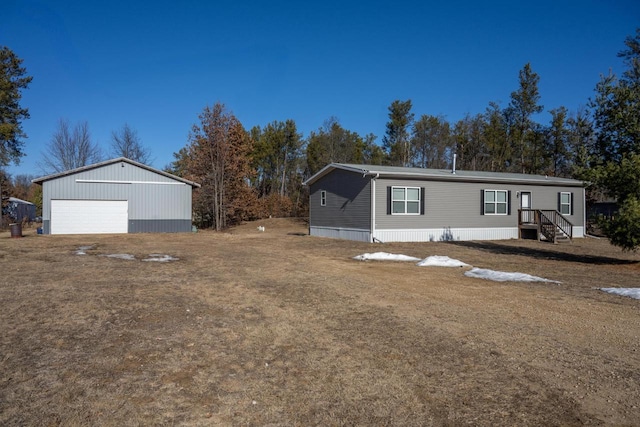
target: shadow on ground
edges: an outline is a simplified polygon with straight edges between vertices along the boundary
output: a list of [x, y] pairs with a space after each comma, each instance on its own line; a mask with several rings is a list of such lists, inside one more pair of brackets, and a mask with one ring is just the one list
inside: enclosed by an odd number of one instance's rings
[[[544, 248], [536, 248], [517, 246], [513, 246], [499, 243], [472, 241], [455, 241], [446, 243], [458, 246], [476, 249], [497, 254], [527, 256], [539, 259], [553, 259], [570, 262], [595, 264], [604, 265], [623, 265], [638, 264], [638, 261], [601, 256], [593, 255], [568, 253]], [[549, 242], [548, 246], [553, 246]]]

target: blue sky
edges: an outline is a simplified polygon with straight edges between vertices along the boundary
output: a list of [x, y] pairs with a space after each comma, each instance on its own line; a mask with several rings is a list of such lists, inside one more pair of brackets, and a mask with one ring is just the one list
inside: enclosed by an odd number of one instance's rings
[[88, 122], [92, 136], [107, 152], [112, 132], [128, 122], [152, 153], [154, 167], [162, 168], [174, 159], [172, 154], [187, 144], [189, 132], [204, 107], [221, 101], [240, 119], [246, 129], [292, 118], [305, 137], [333, 115], [345, 128], [363, 135], [372, 133], [382, 139], [391, 101], [411, 99], [416, 118], [423, 114], [442, 115], [451, 122], [484, 111], [491, 100], [507, 106], [511, 92], [518, 88], [518, 72], [528, 61], [540, 76], [541, 103], [546, 108], [537, 121], [548, 124], [550, 110], [564, 104], [571, 112], [586, 105], [601, 74], [624, 69], [616, 54], [624, 48], [623, 40], [640, 26], [640, 2], [627, 0], [517, 2], [415, 1], [246, 1], [46, 1], [4, 0], [0, 28], [0, 44], [10, 47], [23, 61], [34, 81], [24, 93], [22, 105], [30, 109], [31, 118], [24, 122], [26, 155], [18, 166], [7, 167], [9, 174], [43, 175], [37, 166], [60, 118]]

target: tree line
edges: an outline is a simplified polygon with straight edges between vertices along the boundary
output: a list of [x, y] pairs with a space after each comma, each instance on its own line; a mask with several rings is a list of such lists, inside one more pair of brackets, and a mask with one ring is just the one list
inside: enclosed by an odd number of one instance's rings
[[[579, 111], [569, 111], [564, 105], [549, 109], [545, 118], [538, 87], [540, 76], [526, 63], [518, 74], [518, 86], [511, 94], [507, 106], [491, 101], [483, 112], [450, 123], [445, 116], [414, 113], [411, 100], [395, 100], [389, 106], [385, 132], [379, 145], [374, 134], [362, 135], [344, 128], [336, 117], [331, 117], [305, 138], [298, 130], [293, 120], [276, 121], [247, 129], [224, 104], [218, 103], [204, 108], [192, 128], [185, 146], [174, 153], [174, 160], [164, 168], [169, 172], [202, 184], [202, 188], [194, 192], [194, 219], [199, 226], [221, 229], [240, 221], [271, 216], [307, 215], [308, 195], [301, 182], [332, 162], [429, 168], [450, 168], [455, 154], [458, 168], [468, 170], [538, 174], [586, 180], [590, 194], [605, 194], [618, 200], [621, 208], [615, 220], [602, 224], [613, 242], [626, 249], [640, 247], [640, 162], [639, 158], [640, 114], [640, 28], [635, 34], [624, 41], [626, 49], [619, 53], [628, 69], [620, 76], [611, 74], [601, 77], [595, 88], [595, 96]], [[2, 81], [13, 88], [14, 103], [0, 108], [3, 116], [0, 145], [0, 166], [20, 159], [23, 134], [20, 122], [28, 117], [28, 111], [19, 107], [19, 93], [31, 82], [19, 60], [6, 48], [2, 48]], [[87, 123], [80, 123], [73, 127], [62, 119], [50, 142], [42, 165], [53, 171], [61, 171], [91, 163], [102, 157], [99, 149], [89, 140]], [[113, 153], [145, 163], [149, 161], [149, 152], [141, 143], [134, 130], [127, 125], [113, 135]]]
[[567, 177], [587, 160], [583, 148], [592, 145], [594, 133], [585, 110], [571, 115], [564, 106], [550, 110], [551, 119], [547, 125], [535, 121], [543, 110], [538, 89], [539, 77], [527, 63], [519, 74], [519, 88], [512, 93], [510, 103], [503, 109], [496, 103], [490, 103], [485, 112], [450, 123], [444, 117], [424, 114], [415, 119], [411, 100], [394, 100], [389, 107], [385, 133], [380, 146], [372, 133], [364, 136], [344, 128], [336, 117], [331, 117], [305, 138], [299, 133], [293, 120], [276, 121], [246, 130], [235, 116], [221, 103], [205, 108], [193, 128], [186, 146], [174, 154], [175, 160], [167, 167], [167, 171], [203, 184], [193, 198], [198, 226], [220, 229], [239, 221], [273, 216], [306, 215], [308, 208], [308, 193], [302, 182], [332, 162], [429, 168], [450, 168], [455, 152], [459, 169], [483, 171], [528, 173]]
[[586, 153], [582, 148], [592, 146], [594, 135], [586, 108], [572, 113], [566, 107], [560, 106], [549, 111], [548, 123], [539, 123], [543, 110], [538, 89], [539, 76], [533, 71], [530, 64], [526, 64], [519, 74], [519, 88], [511, 94], [510, 103], [502, 109], [497, 102], [490, 102], [484, 112], [467, 116], [453, 123], [447, 121], [445, 117], [425, 114], [416, 119], [412, 110], [411, 100], [393, 102], [389, 108], [389, 118], [383, 142], [385, 156], [381, 163], [390, 165], [440, 169], [452, 167], [453, 154], [457, 155], [456, 166], [460, 169], [479, 171], [506, 172], [536, 174], [564, 177], [571, 176], [576, 165], [584, 165]]

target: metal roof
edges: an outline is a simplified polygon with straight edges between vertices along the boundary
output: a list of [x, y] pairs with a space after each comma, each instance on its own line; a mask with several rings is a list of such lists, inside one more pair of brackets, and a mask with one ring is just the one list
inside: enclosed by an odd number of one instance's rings
[[31, 202], [27, 201], [17, 198], [13, 197], [8, 197], [10, 198], [4, 200], [8, 200], [10, 202], [20, 203], [22, 204], [35, 205]]
[[32, 180], [33, 183], [42, 185], [43, 182], [74, 174], [79, 172], [86, 171], [113, 164], [120, 162], [124, 162], [147, 170], [161, 175], [189, 185], [193, 187], [200, 187], [200, 184], [196, 183], [174, 175], [151, 167], [124, 157], [117, 158], [97, 163], [66, 171], [49, 175]]
[[583, 182], [578, 180], [540, 175], [494, 172], [456, 170], [455, 173], [451, 170], [387, 166], [331, 163], [304, 182], [305, 185], [309, 185], [336, 169], [340, 169], [361, 174], [365, 176], [374, 176], [384, 178], [399, 178], [472, 182], [494, 182], [517, 183], [526, 183], [542, 185], [557, 185], [583, 187]]

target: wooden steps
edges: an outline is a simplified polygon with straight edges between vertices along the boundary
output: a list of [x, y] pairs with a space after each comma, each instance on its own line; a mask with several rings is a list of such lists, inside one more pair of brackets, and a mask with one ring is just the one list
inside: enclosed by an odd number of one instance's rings
[[537, 229], [537, 236], [538, 240], [545, 240], [554, 243], [572, 243], [572, 237], [573, 225], [559, 212], [555, 210], [519, 209], [519, 223], [520, 235], [522, 238], [523, 230]]

